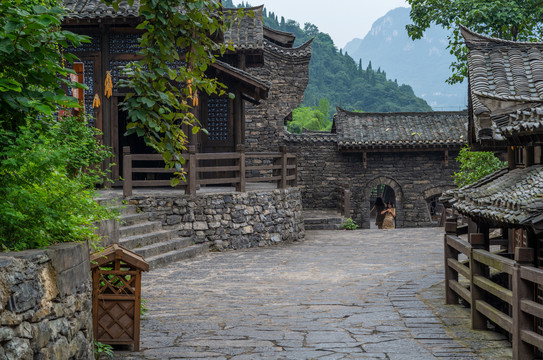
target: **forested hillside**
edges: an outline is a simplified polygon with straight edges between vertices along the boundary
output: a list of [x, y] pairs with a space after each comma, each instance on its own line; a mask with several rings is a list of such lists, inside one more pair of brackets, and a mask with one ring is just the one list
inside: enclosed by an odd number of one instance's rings
[[[386, 72], [379, 68], [373, 69], [371, 63], [363, 69], [360, 62], [356, 63], [348, 54], [338, 51], [329, 35], [319, 31], [316, 25], [306, 23], [302, 29], [298, 23], [292, 20], [288, 20], [264, 9], [264, 22], [266, 26], [283, 31], [294, 33], [296, 37], [295, 47], [313, 38], [312, 47], [312, 57], [310, 65], [309, 82], [304, 98], [302, 108], [312, 107], [308, 109], [297, 109], [293, 115], [295, 122], [299, 123], [296, 128], [303, 126], [312, 129], [329, 124], [337, 106], [353, 111], [376, 112], [422, 111], [432, 111], [431, 107], [422, 99], [415, 96], [411, 87], [407, 85], [400, 85], [393, 79], [387, 79]], [[222, 4], [226, 7], [235, 7], [231, 0], [224, 0]], [[321, 114], [327, 103], [329, 104], [327, 114]], [[243, 3], [237, 6], [249, 7], [248, 3]]]

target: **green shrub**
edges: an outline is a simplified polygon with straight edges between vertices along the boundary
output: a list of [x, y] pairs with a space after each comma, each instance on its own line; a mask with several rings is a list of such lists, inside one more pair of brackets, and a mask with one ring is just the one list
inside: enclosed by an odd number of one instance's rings
[[346, 230], [355, 230], [359, 227], [351, 218], [347, 218], [343, 224], [342, 223], [342, 228]]
[[26, 125], [19, 127], [18, 132], [4, 131], [0, 134], [0, 247], [3, 250], [19, 250], [44, 247], [55, 243], [91, 240], [92, 245], [99, 239], [94, 235], [93, 222], [113, 217], [114, 213], [94, 201], [95, 192], [94, 185], [105, 177], [103, 173], [96, 165], [112, 154], [95, 139], [96, 132], [85, 123], [72, 118], [56, 121], [44, 116], [38, 121], [28, 121]]
[[465, 145], [460, 151], [456, 161], [460, 163], [460, 170], [453, 175], [454, 181], [459, 188], [470, 184], [508, 165], [507, 163], [500, 160], [491, 152], [475, 151], [471, 151], [468, 145]]

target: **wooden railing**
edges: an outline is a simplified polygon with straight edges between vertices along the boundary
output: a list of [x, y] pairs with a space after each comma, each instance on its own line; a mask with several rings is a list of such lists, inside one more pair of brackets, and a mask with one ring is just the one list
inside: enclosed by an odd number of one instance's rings
[[[537, 349], [543, 350], [543, 336], [538, 331], [537, 323], [543, 320], [543, 304], [537, 303], [537, 292], [543, 290], [543, 270], [529, 265], [533, 262], [534, 252], [533, 248], [515, 248], [514, 260], [488, 251], [488, 243], [483, 234], [470, 234], [468, 242], [453, 234], [453, 223], [447, 222], [449, 232], [445, 236], [444, 244], [445, 254], [445, 263], [446, 304], [458, 304], [461, 297], [471, 308], [471, 321], [473, 329], [486, 329], [488, 320], [511, 334], [513, 349], [513, 359], [532, 359], [536, 357]], [[492, 281], [498, 277], [501, 281]]]
[[[287, 153], [285, 146], [281, 146], [279, 152], [257, 153], [244, 153], [244, 147], [240, 145], [237, 152], [229, 153], [196, 153], [196, 146], [189, 146], [189, 151], [185, 156], [186, 163], [184, 169], [187, 181], [179, 184], [176, 188], [184, 188], [186, 193], [194, 196], [198, 188], [203, 185], [217, 185], [234, 186], [237, 192], [245, 192], [247, 183], [266, 182], [277, 183], [277, 188], [286, 188], [290, 186], [297, 186], [297, 163], [295, 155]], [[171, 186], [170, 175], [163, 179], [152, 179], [161, 174], [172, 174], [176, 171], [172, 169], [167, 170], [162, 166], [156, 166], [164, 162], [160, 154], [130, 154], [130, 147], [123, 147], [123, 196], [131, 196], [133, 187], [158, 187]], [[134, 179], [134, 174], [143, 173], [148, 177], [144, 180]]]

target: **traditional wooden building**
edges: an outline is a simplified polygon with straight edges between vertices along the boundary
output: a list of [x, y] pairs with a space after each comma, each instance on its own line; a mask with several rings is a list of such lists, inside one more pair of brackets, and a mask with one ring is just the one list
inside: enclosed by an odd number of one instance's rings
[[370, 208], [377, 195], [394, 202], [397, 209], [396, 226], [401, 227], [435, 226], [439, 208], [438, 199], [443, 192], [454, 187], [452, 176], [458, 168], [454, 160], [462, 146], [466, 143], [467, 112], [379, 113], [356, 113], [337, 108], [331, 133], [308, 132], [300, 134], [286, 133], [284, 139], [288, 146], [295, 148], [299, 163], [299, 185], [302, 189], [304, 209], [340, 209], [341, 191], [346, 184], [350, 187], [352, 216], [355, 221], [364, 228], [370, 228]]
[[508, 239], [509, 252], [513, 253], [517, 247], [528, 247], [536, 249], [537, 256], [532, 260], [540, 268], [543, 264], [542, 244], [543, 220], [543, 172], [541, 147], [543, 140], [543, 43], [526, 43], [514, 42], [483, 36], [462, 27], [461, 31], [468, 47], [469, 93], [469, 117], [468, 136], [472, 149], [502, 152], [508, 161], [508, 167], [463, 188], [448, 192], [443, 199], [447, 205], [470, 218], [473, 223], [469, 232], [488, 234], [489, 228], [503, 228], [503, 238]]
[[[124, 136], [128, 122], [127, 113], [121, 110], [119, 104], [129, 90], [115, 87], [121, 75], [121, 70], [128, 62], [140, 59], [138, 38], [142, 33], [135, 27], [143, 20], [139, 15], [139, 0], [131, 6], [122, 1], [117, 11], [98, 0], [65, 0], [64, 4], [69, 14], [63, 21], [63, 28], [81, 34], [91, 36], [91, 42], [78, 47], [65, 49], [79, 57], [84, 64], [85, 84], [89, 87], [85, 92], [85, 109], [94, 126], [103, 131], [103, 142], [112, 147], [115, 157], [114, 162], [118, 165], [113, 168], [113, 179], [117, 181], [122, 171], [121, 155], [123, 146], [130, 146], [132, 153], [147, 153], [151, 151], [137, 135]], [[191, 144], [196, 144], [199, 152], [234, 152], [238, 144], [244, 144], [245, 122], [245, 101], [256, 105], [263, 99], [267, 98], [270, 84], [247, 72], [248, 68], [264, 65], [264, 33], [262, 21], [262, 6], [248, 9], [255, 16], [247, 16], [237, 21], [224, 36], [224, 41], [232, 42], [235, 50], [230, 52], [210, 66], [209, 76], [216, 77], [228, 87], [228, 91], [237, 95], [233, 98], [202, 95], [197, 112], [202, 125], [208, 130], [209, 135], [201, 133], [190, 138]], [[114, 86], [113, 95], [109, 98], [104, 95], [104, 83], [108, 70], [111, 74]], [[97, 108], [91, 107], [95, 94], [101, 99], [101, 106]], [[172, 67], [183, 67], [182, 61], [174, 61]]]

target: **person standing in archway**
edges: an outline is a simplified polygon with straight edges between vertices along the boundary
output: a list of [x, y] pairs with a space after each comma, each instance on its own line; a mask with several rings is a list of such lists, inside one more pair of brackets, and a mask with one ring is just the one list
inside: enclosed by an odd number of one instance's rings
[[393, 229], [395, 228], [394, 223], [394, 219], [396, 215], [394, 206], [392, 202], [389, 202], [386, 209], [381, 212], [381, 213], [384, 217], [383, 223], [382, 224], [382, 228], [385, 229]]
[[377, 225], [378, 229], [382, 229], [383, 227], [383, 222], [385, 218], [385, 213], [384, 215], [383, 211], [386, 210], [386, 206], [381, 197], [377, 197], [375, 202], [374, 205], [370, 211], [370, 215], [374, 210], [376, 214], [376, 219], [375, 224]]

